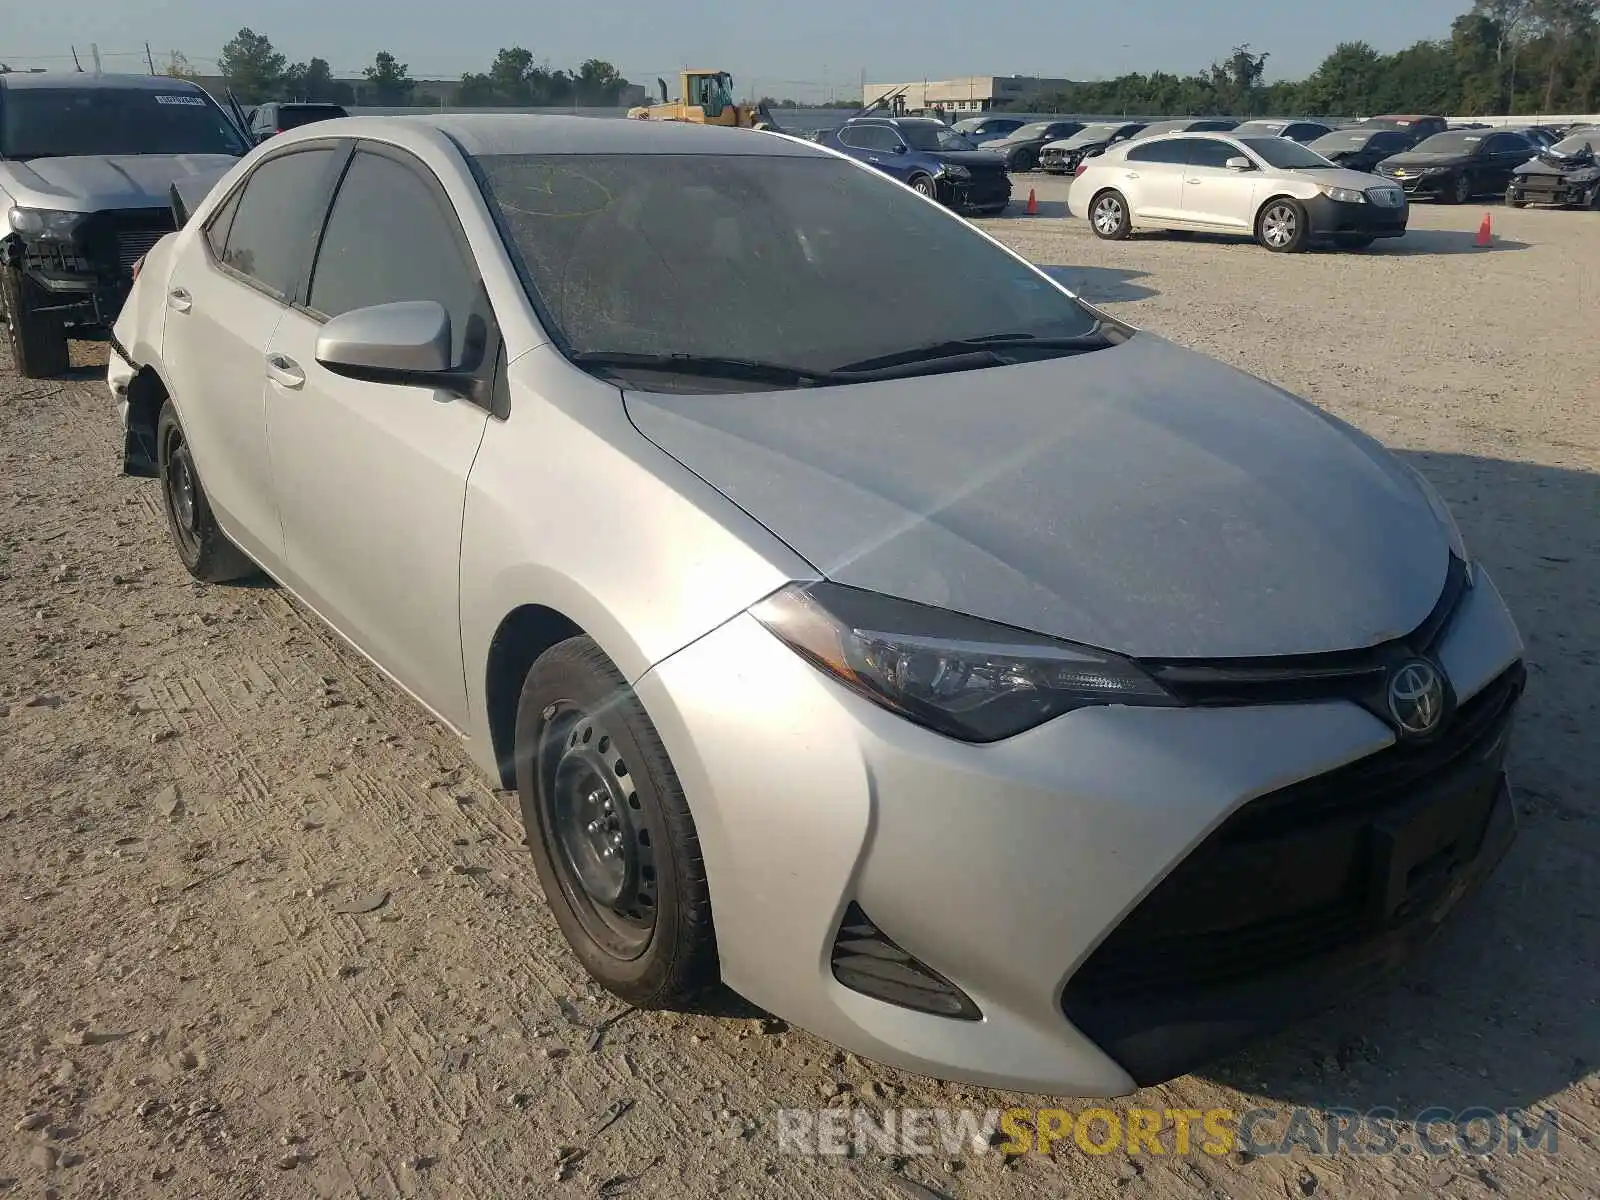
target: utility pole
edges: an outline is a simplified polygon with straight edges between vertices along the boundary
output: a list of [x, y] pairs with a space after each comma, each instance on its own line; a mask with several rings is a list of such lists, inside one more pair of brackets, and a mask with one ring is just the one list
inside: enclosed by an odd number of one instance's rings
[[101, 58], [97, 43], [91, 43], [91, 53], [95, 75], [99, 76], [103, 74], [103, 70]]
[[156, 75], [156, 70], [153, 61], [153, 57], [150, 46], [147, 40], [145, 46], [148, 66], [150, 75]]
[[76, 53], [75, 46], [71, 46], [71, 52], [76, 70], [81, 74], [83, 69]]

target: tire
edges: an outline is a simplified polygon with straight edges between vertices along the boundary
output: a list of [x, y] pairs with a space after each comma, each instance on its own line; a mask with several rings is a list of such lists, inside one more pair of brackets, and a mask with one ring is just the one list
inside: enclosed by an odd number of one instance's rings
[[920, 194], [930, 199], [937, 200], [937, 190], [934, 180], [929, 176], [922, 173], [913, 177], [909, 182], [910, 186]]
[[1358, 250], [1365, 249], [1373, 245], [1376, 240], [1375, 236], [1360, 234], [1343, 234], [1335, 236], [1335, 244], [1338, 248], [1348, 250]]
[[1125, 197], [1114, 189], [1108, 189], [1096, 195], [1090, 203], [1088, 217], [1093, 233], [1104, 240], [1124, 240], [1131, 234], [1131, 222]]
[[1024, 150], [1016, 153], [1008, 165], [1008, 171], [1015, 173], [1024, 173], [1033, 171], [1037, 163], [1037, 155], [1031, 151]]
[[1277, 197], [1268, 201], [1258, 212], [1255, 228], [1256, 240], [1267, 250], [1277, 253], [1295, 253], [1305, 250], [1308, 238], [1308, 219], [1304, 207], [1292, 197]]
[[683, 1008], [719, 978], [708, 883], [694, 823], [677, 777], [653, 723], [615, 665], [591, 639], [581, 635], [556, 644], [534, 663], [522, 687], [516, 721], [514, 755], [518, 794], [527, 836], [544, 893], [566, 940], [591, 976], [613, 994], [639, 1008]]
[[66, 373], [70, 365], [69, 345], [60, 314], [34, 311], [33, 289], [19, 265], [0, 266], [0, 308], [6, 313], [9, 344], [15, 369], [24, 378], [48, 378]]
[[1458, 204], [1465, 204], [1470, 202], [1475, 194], [1471, 179], [1467, 172], [1463, 171], [1457, 175], [1445, 197], [1449, 203]]
[[185, 569], [197, 580], [208, 583], [223, 583], [258, 574], [258, 567], [220, 530], [206, 497], [178, 415], [170, 401], [163, 405], [157, 422], [157, 440], [159, 476], [169, 533]]

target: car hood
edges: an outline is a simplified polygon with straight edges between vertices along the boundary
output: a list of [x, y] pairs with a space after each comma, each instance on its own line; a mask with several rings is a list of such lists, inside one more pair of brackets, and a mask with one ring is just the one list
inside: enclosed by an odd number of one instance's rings
[[1395, 185], [1389, 181], [1365, 172], [1336, 167], [1303, 169], [1290, 172], [1268, 172], [1272, 174], [1283, 174], [1304, 177], [1322, 185], [1367, 191], [1375, 187], [1392, 189]]
[[1385, 158], [1381, 165], [1388, 168], [1431, 167], [1448, 167], [1465, 165], [1474, 159], [1470, 154], [1422, 152], [1408, 151]]
[[1546, 151], [1515, 168], [1513, 173], [1518, 175], [1533, 174], [1580, 174], [1594, 171], [1600, 167], [1600, 159], [1593, 155], [1575, 156], [1557, 156]]
[[1047, 150], [1068, 150], [1089, 149], [1108, 145], [1108, 139], [1100, 138], [1080, 139], [1076, 137], [1065, 138], [1047, 142], [1042, 149]]
[[971, 167], [993, 167], [1003, 165], [1003, 159], [1000, 155], [984, 149], [962, 151], [944, 151], [928, 152], [934, 157], [943, 162]]
[[0, 162], [0, 184], [18, 206], [85, 212], [168, 206], [172, 183], [179, 178], [216, 172], [218, 178], [239, 161], [226, 154], [187, 154], [60, 157]]
[[1292, 655], [1369, 646], [1405, 634], [1426, 620], [1444, 585], [1451, 539], [1415, 476], [1375, 441], [1263, 381], [1144, 332], [1113, 348], [1064, 359], [844, 387], [693, 396], [627, 391], [627, 409], [642, 434], [733, 501], [834, 581], [1140, 657], [1171, 658]]

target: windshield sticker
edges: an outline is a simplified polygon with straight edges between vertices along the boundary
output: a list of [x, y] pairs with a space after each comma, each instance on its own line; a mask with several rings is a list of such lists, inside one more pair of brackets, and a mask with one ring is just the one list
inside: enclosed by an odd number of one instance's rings
[[206, 102], [203, 97], [192, 95], [164, 94], [158, 94], [153, 97], [156, 104], [163, 105], [170, 105], [205, 106]]

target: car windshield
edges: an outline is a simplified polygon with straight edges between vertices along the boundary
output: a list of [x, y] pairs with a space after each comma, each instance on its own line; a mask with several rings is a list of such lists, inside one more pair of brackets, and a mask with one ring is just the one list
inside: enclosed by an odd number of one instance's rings
[[903, 138], [912, 149], [922, 151], [958, 151], [975, 149], [974, 145], [959, 133], [936, 122], [902, 122], [898, 128]]
[[1414, 152], [1425, 154], [1474, 154], [1484, 141], [1484, 134], [1458, 131], [1450, 131], [1435, 134], [1423, 140], [1414, 147]]
[[1600, 154], [1600, 129], [1567, 137], [1550, 147], [1551, 152], [1565, 156], [1581, 155], [1586, 152]]
[[1279, 136], [1287, 127], [1287, 123], [1281, 122], [1250, 121], [1236, 127], [1235, 132], [1243, 136]]
[[1038, 122], [1022, 126], [1007, 136], [1014, 139], [1023, 140], [1042, 138], [1050, 134], [1050, 122]]
[[47, 157], [199, 153], [243, 155], [247, 148], [237, 130], [213, 101], [198, 92], [115, 87], [55, 88], [8, 88], [0, 101], [0, 157], [15, 159]]
[[1116, 134], [1121, 127], [1113, 125], [1090, 125], [1064, 139], [1070, 143], [1090, 143], [1107, 141]]
[[1308, 148], [1321, 153], [1331, 151], [1362, 149], [1375, 136], [1374, 132], [1335, 132], [1321, 136], [1308, 144]]
[[1330, 167], [1334, 164], [1310, 148], [1288, 139], [1277, 137], [1240, 138], [1243, 145], [1270, 166], [1279, 169], [1313, 169]]
[[[776, 364], [819, 373], [951, 341], [996, 337], [1075, 338], [1095, 335], [1099, 318], [1060, 288], [956, 218], [867, 170], [832, 157], [669, 155], [495, 155], [474, 158], [475, 171], [530, 298], [560, 344], [573, 354], [679, 355]], [[706, 386], [645, 377], [639, 385], [704, 392]]]

